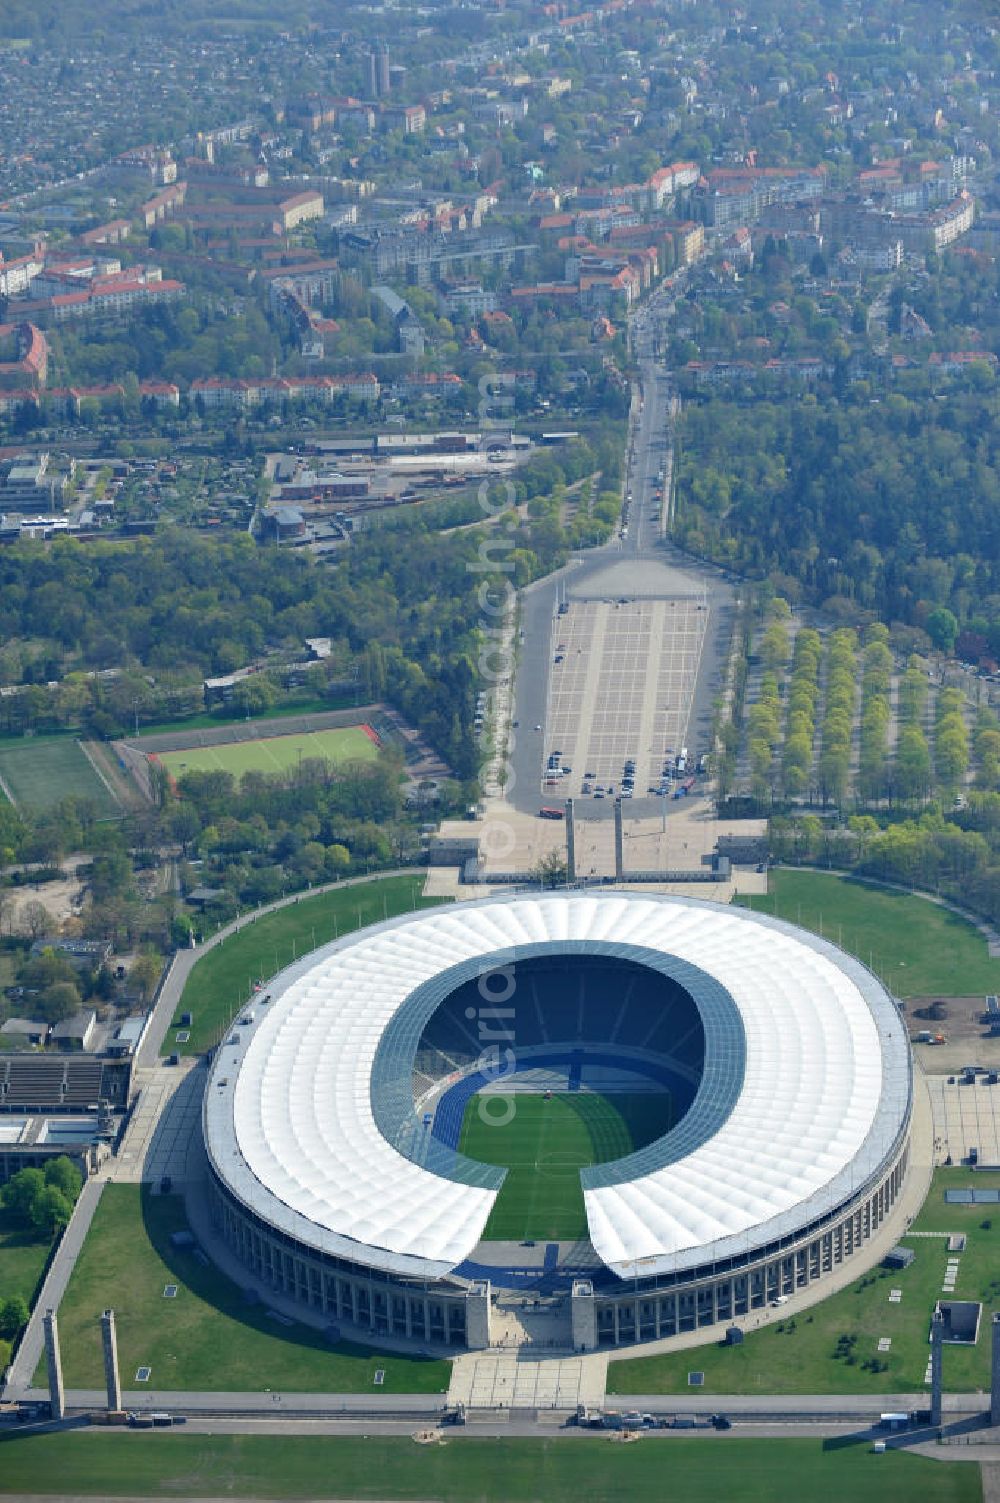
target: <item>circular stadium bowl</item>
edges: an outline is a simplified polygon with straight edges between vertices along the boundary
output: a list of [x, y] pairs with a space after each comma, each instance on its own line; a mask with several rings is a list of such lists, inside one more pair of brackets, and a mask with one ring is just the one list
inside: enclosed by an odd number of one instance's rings
[[777, 920], [710, 902], [601, 888], [596, 891], [510, 895], [451, 905], [373, 926], [313, 952], [278, 975], [244, 1010], [215, 1053], [202, 1109], [214, 1216], [220, 1234], [257, 1283], [303, 1302], [314, 1320], [344, 1323], [421, 1347], [486, 1345], [496, 1285], [529, 1288], [531, 1272], [492, 1256], [483, 1236], [506, 1172], [459, 1151], [463, 1110], [473, 1095], [562, 1079], [561, 1090], [594, 1089], [611, 1077], [669, 1089], [677, 1108], [669, 1131], [623, 1156], [579, 1171], [589, 1239], [569, 1250], [555, 1246], [538, 1274], [542, 1291], [564, 1295], [567, 1338], [575, 1348], [629, 1344], [735, 1320], [822, 1280], [868, 1246], [899, 1196], [907, 1165], [912, 1092], [911, 1051], [895, 1003], [872, 973], [825, 941]]

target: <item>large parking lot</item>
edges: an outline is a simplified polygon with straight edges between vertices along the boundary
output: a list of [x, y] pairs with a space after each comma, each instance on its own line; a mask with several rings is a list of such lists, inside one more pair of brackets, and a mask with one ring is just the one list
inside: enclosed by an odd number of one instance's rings
[[[635, 796], [640, 797], [659, 780], [664, 763], [688, 745], [688, 725], [709, 614], [703, 597], [669, 599], [569, 600], [564, 613], [553, 617], [550, 656], [544, 766], [555, 752], [570, 773], [543, 783], [543, 793], [580, 797], [583, 784], [620, 791], [625, 759], [635, 759]], [[689, 746], [691, 772], [698, 754], [706, 748]]]

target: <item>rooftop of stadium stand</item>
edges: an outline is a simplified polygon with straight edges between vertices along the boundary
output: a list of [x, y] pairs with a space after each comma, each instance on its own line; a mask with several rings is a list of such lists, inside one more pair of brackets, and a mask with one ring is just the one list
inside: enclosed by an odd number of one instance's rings
[[[216, 1174], [236, 1198], [267, 1223], [317, 1250], [400, 1275], [437, 1279], [458, 1266], [478, 1245], [504, 1172], [459, 1155], [456, 1133], [441, 1133], [429, 1147], [415, 1096], [448, 1071], [454, 1080], [477, 1071], [476, 1033], [463, 1029], [462, 989], [511, 967], [527, 995], [513, 1049], [572, 1042], [652, 1052], [692, 1085], [686, 1110], [667, 1135], [628, 1157], [581, 1172], [591, 1241], [603, 1263], [622, 1278], [652, 1276], [751, 1252], [833, 1212], [877, 1173], [909, 1124], [911, 1081], [910, 1049], [894, 1002], [870, 971], [828, 943], [778, 920], [700, 900], [604, 890], [492, 897], [390, 921], [323, 947], [281, 973], [247, 1009], [218, 1052], [205, 1102], [205, 1139]], [[618, 970], [617, 989], [580, 985], [572, 997], [545, 979], [559, 966]]]

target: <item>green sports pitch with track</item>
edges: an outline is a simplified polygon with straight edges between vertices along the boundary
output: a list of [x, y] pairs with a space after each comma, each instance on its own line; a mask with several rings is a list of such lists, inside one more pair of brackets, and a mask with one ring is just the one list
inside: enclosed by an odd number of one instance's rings
[[373, 733], [361, 726], [285, 734], [199, 747], [159, 752], [154, 757], [175, 780], [190, 772], [225, 771], [238, 778], [248, 771], [274, 774], [292, 771], [304, 760], [319, 759], [332, 763], [354, 760], [374, 761], [378, 754], [378, 742]]
[[485, 1239], [569, 1241], [587, 1237], [588, 1231], [579, 1171], [582, 1167], [617, 1159], [663, 1135], [672, 1124], [672, 1102], [667, 1091], [603, 1094], [581, 1091], [546, 1094], [477, 1094], [467, 1103], [459, 1143], [460, 1151], [478, 1161], [507, 1167], [509, 1171], [483, 1234]]

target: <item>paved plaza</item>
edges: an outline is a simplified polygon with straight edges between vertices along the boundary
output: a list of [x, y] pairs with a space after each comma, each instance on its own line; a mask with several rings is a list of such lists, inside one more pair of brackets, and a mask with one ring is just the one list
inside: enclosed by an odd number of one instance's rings
[[107, 1167], [106, 1178], [120, 1182], [151, 1182], [158, 1185], [164, 1173], [179, 1180], [184, 1178], [184, 1162], [188, 1146], [200, 1124], [200, 1095], [195, 1079], [201, 1060], [186, 1057], [177, 1067], [162, 1064], [137, 1072], [136, 1083], [138, 1095], [129, 1126], [119, 1152]]
[[488, 1352], [463, 1354], [455, 1360], [448, 1398], [450, 1404], [461, 1402], [470, 1408], [505, 1409], [554, 1409], [574, 1411], [579, 1403], [595, 1406], [603, 1403], [607, 1361], [605, 1354], [536, 1360], [513, 1353], [499, 1354]]
[[[659, 781], [665, 760], [688, 745], [688, 727], [709, 616], [704, 597], [672, 599], [568, 600], [564, 613], [553, 618], [545, 735], [545, 762], [558, 751], [560, 763], [572, 771], [554, 782], [544, 779], [542, 793], [579, 797], [583, 783], [620, 788], [625, 759], [634, 759], [636, 797], [645, 795], [649, 786]], [[690, 748], [692, 762], [701, 748]]]
[[978, 1076], [975, 1085], [951, 1083], [945, 1075], [927, 1075], [927, 1081], [933, 1109], [935, 1144], [935, 1162], [942, 1163], [949, 1154], [955, 1164], [965, 1160], [972, 1148], [976, 1148], [980, 1164], [1000, 1165], [1000, 1085], [987, 1085], [983, 1076]]

